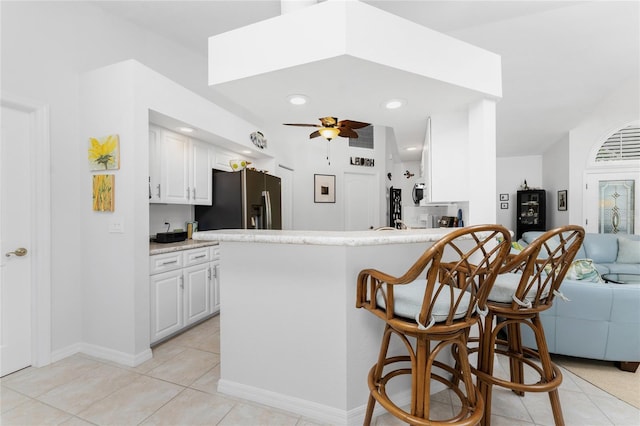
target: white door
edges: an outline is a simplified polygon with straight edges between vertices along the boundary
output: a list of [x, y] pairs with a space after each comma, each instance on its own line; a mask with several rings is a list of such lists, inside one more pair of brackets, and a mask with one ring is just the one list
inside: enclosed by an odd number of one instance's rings
[[380, 226], [380, 215], [379, 196], [377, 178], [376, 174], [352, 173], [344, 173], [344, 195], [345, 217], [345, 231], [351, 231], [366, 230]]
[[29, 151], [31, 146], [32, 130], [31, 113], [3, 105], [0, 153], [0, 283], [1, 324], [0, 339], [0, 377], [31, 365], [32, 349], [31, 345], [32, 317], [32, 305], [31, 301], [32, 287], [32, 256], [30, 252], [32, 210], [31, 203], [31, 179], [33, 172], [29, 167]]
[[[584, 204], [585, 220], [584, 227], [587, 232], [594, 233], [609, 232], [611, 227], [606, 223], [610, 218], [604, 217], [607, 210], [611, 211], [611, 204], [615, 205], [619, 204], [621, 214], [625, 214], [627, 210], [631, 210], [635, 213], [633, 219], [621, 218], [618, 222], [622, 221], [626, 227], [627, 222], [633, 221], [634, 228], [633, 232], [638, 234], [638, 226], [640, 226], [640, 210], [638, 207], [638, 201], [640, 198], [640, 173], [637, 171], [629, 171], [627, 172], [595, 173], [587, 173], [585, 179], [585, 187]], [[600, 200], [600, 191], [601, 183], [607, 182], [612, 183], [626, 181], [627, 182], [633, 181], [633, 190], [634, 194], [630, 197], [622, 193], [623, 184], [621, 187], [621, 194], [616, 200], [612, 199], [608, 200]], [[632, 202], [636, 205], [630, 206], [623, 205]]]

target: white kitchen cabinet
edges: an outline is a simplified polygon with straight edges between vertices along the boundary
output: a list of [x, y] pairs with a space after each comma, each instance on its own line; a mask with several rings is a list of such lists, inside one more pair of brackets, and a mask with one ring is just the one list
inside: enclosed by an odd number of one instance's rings
[[213, 146], [205, 142], [190, 138], [157, 126], [150, 125], [149, 136], [149, 179], [150, 203], [211, 205], [212, 200], [211, 187]]
[[213, 147], [209, 144], [201, 141], [193, 140], [191, 142], [190, 180], [191, 196], [191, 204], [204, 205], [212, 205], [212, 158], [214, 154]]
[[209, 263], [198, 265], [183, 269], [184, 285], [183, 297], [185, 326], [195, 323], [205, 318], [212, 313], [211, 306], [211, 288]]
[[163, 202], [175, 204], [190, 204], [189, 177], [189, 162], [190, 158], [189, 151], [189, 139], [185, 136], [163, 130], [161, 142], [162, 160], [162, 181], [164, 193], [162, 197]]
[[151, 334], [150, 338], [151, 342], [155, 342], [173, 334], [184, 328], [184, 319], [182, 298], [183, 274], [181, 269], [153, 275], [150, 278], [150, 296], [151, 304], [150, 308], [151, 322]]
[[234, 171], [231, 167], [229, 162], [233, 159], [239, 157], [236, 155], [228, 152], [222, 151], [215, 151], [215, 159], [214, 164], [216, 169], [220, 170], [229, 171]]
[[149, 129], [149, 199], [150, 203], [157, 203], [161, 202], [161, 152], [159, 142], [160, 144], [161, 131], [158, 127], [150, 125]]
[[150, 256], [150, 301], [151, 343], [155, 343], [181, 331], [193, 324], [197, 323], [219, 311], [218, 259], [220, 254], [218, 246], [204, 247]]

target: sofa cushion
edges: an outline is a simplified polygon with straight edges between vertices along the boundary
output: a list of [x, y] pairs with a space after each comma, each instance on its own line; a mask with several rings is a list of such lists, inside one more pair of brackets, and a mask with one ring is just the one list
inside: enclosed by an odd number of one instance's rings
[[618, 251], [616, 261], [616, 263], [631, 263], [640, 264], [640, 241], [636, 241], [622, 237], [618, 237]]
[[572, 263], [567, 272], [565, 279], [577, 280], [581, 281], [590, 282], [603, 282], [603, 281], [598, 271], [594, 265], [592, 259], [575, 259]]
[[586, 258], [592, 259], [594, 263], [601, 264], [611, 263], [615, 262], [618, 254], [618, 237], [614, 234], [604, 234], [586, 233], [583, 244], [585, 250]]
[[640, 274], [640, 264], [636, 263], [635, 264], [631, 263], [611, 263], [609, 264], [595, 265], [601, 274], [600, 270], [605, 268], [609, 271], [603, 273], [635, 274]]

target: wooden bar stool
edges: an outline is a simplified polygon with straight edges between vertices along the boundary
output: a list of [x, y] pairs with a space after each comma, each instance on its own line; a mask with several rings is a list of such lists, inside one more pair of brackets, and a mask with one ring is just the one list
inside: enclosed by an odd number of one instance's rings
[[[539, 313], [550, 308], [556, 295], [563, 297], [558, 290], [584, 238], [584, 228], [570, 225], [548, 231], [543, 234], [518, 254], [510, 254], [507, 262], [496, 279], [487, 299], [488, 313], [481, 328], [477, 369], [473, 369], [479, 380], [479, 387], [486, 404], [482, 424], [486, 426], [490, 425], [491, 415], [492, 385], [497, 385], [510, 389], [522, 397], [525, 392], [548, 392], [556, 425], [564, 425], [558, 392], [558, 388], [562, 381], [562, 375], [558, 367], [551, 361]], [[509, 357], [510, 371], [510, 380], [504, 380], [494, 376], [494, 354], [501, 354]], [[533, 331], [537, 345], [537, 350], [522, 346], [521, 333], [521, 325], [527, 326]], [[525, 383], [524, 365], [528, 365], [538, 378], [536, 383]], [[506, 330], [506, 340], [498, 336], [502, 330]]]
[[[510, 249], [510, 235], [507, 229], [498, 225], [481, 225], [454, 230], [430, 247], [403, 276], [397, 277], [372, 269], [360, 271], [357, 284], [357, 307], [366, 309], [386, 322], [377, 363], [369, 370], [368, 381], [370, 392], [364, 424], [369, 425], [372, 419], [375, 403], [379, 403], [392, 415], [408, 423], [416, 425], [475, 425], [481, 420], [484, 404], [483, 399], [473, 381], [467, 354], [467, 338], [469, 328], [478, 322], [479, 312], [483, 311], [489, 291]], [[450, 388], [460, 401], [460, 411], [450, 419], [433, 420], [430, 416], [430, 400], [431, 380], [436, 380]], [[387, 383], [393, 378], [407, 374], [412, 376], [410, 412], [403, 410], [392, 401], [386, 391]], [[393, 334], [404, 344], [408, 354], [388, 357], [389, 343]], [[438, 354], [448, 348], [452, 348], [457, 360], [455, 368], [435, 359]]]

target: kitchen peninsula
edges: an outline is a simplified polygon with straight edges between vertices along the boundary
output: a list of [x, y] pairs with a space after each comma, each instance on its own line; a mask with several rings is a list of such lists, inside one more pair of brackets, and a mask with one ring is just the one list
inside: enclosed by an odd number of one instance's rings
[[[384, 324], [368, 313], [355, 307], [356, 277], [363, 268], [375, 268], [397, 276], [404, 273], [427, 248], [454, 228], [381, 231], [286, 231], [264, 230], [219, 230], [194, 233], [194, 240], [215, 241], [220, 242], [221, 356], [221, 374], [218, 391], [294, 412], [331, 424], [361, 424], [368, 396], [367, 373], [376, 360]], [[396, 401], [409, 403], [410, 385], [408, 381], [392, 391], [398, 395]]]

